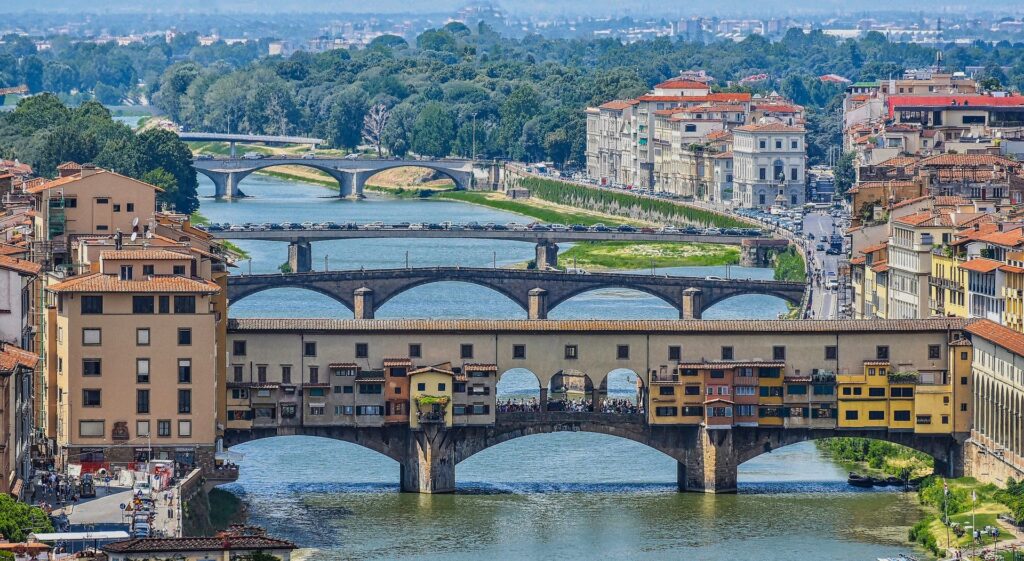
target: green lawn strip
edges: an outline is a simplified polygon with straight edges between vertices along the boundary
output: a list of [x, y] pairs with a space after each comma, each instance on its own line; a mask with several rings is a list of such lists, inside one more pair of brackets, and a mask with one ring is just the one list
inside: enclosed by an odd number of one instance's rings
[[452, 191], [437, 194], [435, 198], [453, 200], [480, 205], [523, 215], [537, 220], [541, 222], [567, 224], [565, 225], [580, 224], [589, 226], [600, 223], [610, 226], [616, 226], [631, 222], [626, 220], [613, 218], [596, 216], [582, 213], [575, 213], [540, 207], [525, 203], [512, 200], [493, 199], [484, 194], [464, 191]]
[[718, 266], [738, 263], [740, 255], [739, 248], [705, 243], [633, 242], [608, 241], [606, 242], [586, 242], [577, 244], [559, 255], [559, 263], [564, 266], [575, 264], [580, 268], [601, 269], [638, 269], [650, 267]]

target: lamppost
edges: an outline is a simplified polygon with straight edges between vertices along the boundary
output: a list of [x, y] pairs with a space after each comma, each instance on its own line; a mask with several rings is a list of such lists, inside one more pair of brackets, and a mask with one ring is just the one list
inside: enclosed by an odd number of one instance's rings
[[471, 158], [475, 163], [476, 157], [476, 123], [477, 113], [473, 113], [472, 136], [472, 151]]

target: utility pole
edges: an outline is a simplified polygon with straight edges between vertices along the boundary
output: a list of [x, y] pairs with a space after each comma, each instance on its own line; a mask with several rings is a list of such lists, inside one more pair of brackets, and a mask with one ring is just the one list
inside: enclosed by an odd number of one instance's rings
[[477, 113], [473, 113], [472, 136], [472, 153], [471, 158], [475, 163], [476, 157], [476, 123]]

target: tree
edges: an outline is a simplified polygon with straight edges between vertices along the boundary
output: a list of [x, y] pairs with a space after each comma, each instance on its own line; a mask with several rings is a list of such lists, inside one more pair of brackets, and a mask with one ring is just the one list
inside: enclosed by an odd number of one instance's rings
[[434, 157], [443, 157], [449, 155], [454, 137], [454, 120], [451, 115], [442, 104], [435, 102], [430, 102], [421, 110], [414, 123], [412, 134], [412, 150], [419, 154]]
[[560, 166], [564, 165], [570, 154], [571, 146], [565, 130], [560, 128], [546, 134], [544, 138], [544, 148], [550, 158], [556, 165]]
[[156, 170], [162, 170], [174, 178], [174, 184], [157, 185], [165, 189], [157, 199], [167, 204], [177, 212], [184, 214], [191, 214], [199, 208], [196, 173], [192, 165], [192, 152], [173, 132], [162, 129], [149, 129], [138, 136], [145, 157], [143, 181], [148, 174]]
[[376, 148], [378, 157], [382, 157], [382, 144], [384, 132], [390, 117], [390, 110], [383, 104], [376, 104], [369, 109], [364, 118], [363, 131], [363, 138], [370, 144]]
[[523, 159], [526, 155], [526, 150], [522, 143], [524, 125], [540, 111], [540, 101], [536, 91], [530, 85], [521, 85], [512, 92], [501, 106], [499, 111], [500, 117], [498, 140], [505, 153], [515, 159]]
[[22, 502], [16, 502], [8, 494], [0, 495], [0, 531], [7, 540], [13, 542], [25, 542], [28, 533], [34, 533], [53, 532], [53, 527], [49, 518], [41, 508], [34, 507]]
[[418, 49], [422, 50], [448, 52], [455, 53], [457, 46], [455, 36], [445, 30], [430, 29], [419, 35], [416, 40]]
[[412, 131], [416, 115], [410, 104], [403, 104], [394, 108], [391, 112], [390, 118], [384, 128], [381, 139], [383, 147], [390, 153], [403, 158], [411, 148]]
[[336, 147], [340, 148], [353, 149], [357, 147], [362, 137], [362, 128], [367, 102], [366, 93], [351, 86], [327, 100], [327, 119], [322, 122], [323, 134]]
[[853, 185], [855, 181], [854, 156], [854, 152], [848, 152], [841, 157], [834, 169], [835, 185], [836, 193], [843, 196]]
[[367, 46], [368, 49], [392, 49], [396, 50], [401, 49], [405, 49], [409, 47], [408, 42], [403, 38], [399, 36], [390, 34], [384, 34], [373, 39]]

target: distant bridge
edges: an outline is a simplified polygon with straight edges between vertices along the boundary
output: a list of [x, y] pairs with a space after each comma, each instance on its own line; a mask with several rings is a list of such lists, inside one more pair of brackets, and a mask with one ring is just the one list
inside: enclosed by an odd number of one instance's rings
[[707, 308], [730, 297], [746, 294], [761, 294], [775, 296], [795, 305], [799, 305], [806, 289], [805, 283], [738, 279], [718, 280], [696, 277], [601, 273], [584, 275], [559, 272], [526, 270], [448, 267], [431, 268], [383, 269], [233, 276], [229, 278], [228, 296], [231, 303], [264, 290], [290, 287], [307, 289], [326, 295], [353, 310], [356, 319], [372, 319], [377, 309], [395, 296], [418, 286], [439, 282], [465, 282], [489, 288], [506, 296], [525, 310], [530, 319], [546, 319], [550, 309], [579, 294], [603, 288], [622, 288], [635, 290], [656, 296], [676, 308], [682, 319], [699, 319]]
[[193, 167], [214, 182], [216, 198], [232, 198], [243, 196], [238, 188], [239, 182], [252, 173], [262, 169], [278, 166], [303, 166], [322, 171], [339, 182], [339, 197], [362, 196], [367, 180], [381, 171], [402, 167], [418, 167], [436, 171], [452, 179], [457, 189], [466, 190], [474, 186], [474, 167], [486, 168], [489, 175], [489, 183], [496, 183], [498, 173], [493, 163], [462, 159], [418, 160], [358, 159], [323, 157], [269, 156], [258, 158], [198, 158], [193, 161]]

